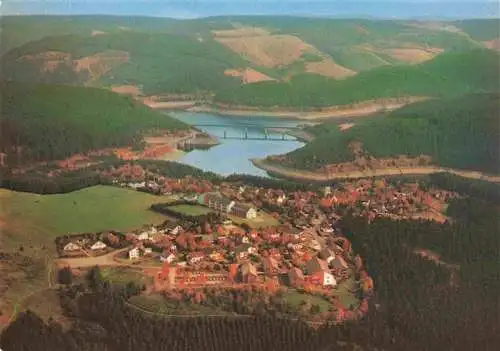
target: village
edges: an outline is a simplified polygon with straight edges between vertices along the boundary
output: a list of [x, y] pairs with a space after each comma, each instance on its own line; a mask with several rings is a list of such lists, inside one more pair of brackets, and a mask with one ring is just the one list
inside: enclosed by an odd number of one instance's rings
[[214, 184], [210, 181], [188, 176], [180, 179], [164, 177], [146, 171], [139, 166], [129, 164], [106, 172], [115, 185], [156, 194], [160, 200], [150, 208], [166, 216], [164, 223], [125, 232], [112, 231], [69, 235], [57, 238], [56, 243], [62, 265], [77, 269], [94, 264], [129, 267], [141, 270], [142, 274], [151, 278], [151, 282], [145, 289], [145, 294], [164, 293], [208, 288], [227, 289], [250, 286], [271, 291], [292, 291], [307, 295], [319, 295], [332, 305], [320, 315], [323, 320], [359, 319], [367, 312], [368, 300], [374, 291], [373, 281], [363, 266], [363, 259], [353, 251], [350, 243], [335, 223], [348, 212], [372, 220], [378, 217], [389, 217], [394, 219], [417, 218], [442, 222], [448, 220], [443, 213], [448, 201], [458, 195], [438, 189], [423, 189], [416, 183], [394, 185], [384, 180], [358, 180], [319, 188], [315, 191], [273, 189], [233, 182]]

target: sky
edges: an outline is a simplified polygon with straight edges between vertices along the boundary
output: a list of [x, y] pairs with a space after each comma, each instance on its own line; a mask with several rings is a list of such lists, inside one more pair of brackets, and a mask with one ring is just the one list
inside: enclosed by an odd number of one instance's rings
[[134, 15], [179, 18], [195, 18], [222, 15], [284, 15], [334, 17], [352, 17], [437, 19], [484, 18], [499, 17], [500, 13], [498, 0], [347, 0], [194, 0], [0, 0], [2, 4], [0, 10], [3, 15], [36, 14], [91, 14]]

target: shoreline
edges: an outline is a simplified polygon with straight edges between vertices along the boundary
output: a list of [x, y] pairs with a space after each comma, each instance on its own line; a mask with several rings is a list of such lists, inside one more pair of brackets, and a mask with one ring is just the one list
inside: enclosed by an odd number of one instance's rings
[[142, 102], [153, 109], [201, 113], [209, 113], [217, 115], [233, 117], [259, 117], [280, 118], [311, 121], [318, 121], [330, 119], [335, 119], [365, 117], [386, 112], [393, 111], [413, 103], [430, 99], [429, 97], [418, 97], [392, 98], [363, 101], [348, 105], [338, 105], [326, 107], [319, 111], [308, 111], [280, 109], [265, 109], [261, 110], [257, 107], [249, 106], [221, 106], [206, 104], [199, 105], [197, 101], [184, 101], [154, 102], [145, 100]]
[[351, 179], [386, 176], [411, 175], [424, 175], [443, 172], [457, 175], [466, 178], [480, 180], [484, 180], [496, 183], [500, 183], [500, 176], [486, 175], [480, 172], [454, 169], [437, 166], [430, 167], [398, 168], [390, 168], [365, 171], [359, 171], [340, 173], [329, 174], [327, 175], [311, 171], [295, 169], [270, 164], [263, 159], [251, 159], [252, 164], [256, 167], [272, 174], [278, 177], [300, 181], [304, 181], [323, 182], [341, 179]]

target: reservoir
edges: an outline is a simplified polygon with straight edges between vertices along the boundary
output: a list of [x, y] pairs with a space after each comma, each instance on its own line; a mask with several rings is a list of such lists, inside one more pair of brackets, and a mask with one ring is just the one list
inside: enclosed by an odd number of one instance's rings
[[[176, 112], [168, 111], [169, 115], [194, 126], [206, 132], [219, 138], [220, 144], [207, 150], [195, 150], [187, 153], [177, 160], [180, 162], [197, 167], [206, 171], [211, 171], [223, 175], [229, 175], [235, 173], [268, 176], [266, 172], [254, 166], [251, 162], [250, 158], [264, 158], [269, 155], [286, 153], [301, 147], [305, 144], [294, 137], [269, 130], [267, 135], [269, 139], [281, 139], [279, 140], [264, 140], [266, 128], [276, 128], [295, 127], [303, 121], [282, 118], [250, 117], [239, 117], [222, 116], [206, 113]], [[228, 139], [223, 139], [225, 134]], [[284, 136], [285, 141], [281, 140]], [[245, 137], [249, 139], [240, 139]], [[263, 140], [254, 140], [258, 138]]]

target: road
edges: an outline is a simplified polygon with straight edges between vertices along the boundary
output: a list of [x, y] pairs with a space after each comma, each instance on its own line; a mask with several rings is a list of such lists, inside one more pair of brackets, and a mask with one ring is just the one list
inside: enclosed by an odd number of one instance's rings
[[451, 173], [465, 178], [489, 181], [490, 182], [500, 183], [500, 176], [488, 175], [479, 172], [453, 169], [436, 166], [428, 167], [400, 168], [391, 168], [362, 171], [357, 171], [341, 173], [334, 173], [316, 172], [286, 167], [269, 163], [264, 159], [251, 159], [252, 163], [259, 168], [285, 178], [304, 181], [331, 181], [337, 179], [352, 179], [372, 177], [411, 175], [424, 175], [436, 173]]
[[129, 247], [124, 249], [118, 250], [105, 255], [94, 257], [65, 258], [58, 259], [58, 263], [62, 265], [68, 266], [71, 268], [85, 268], [92, 267], [96, 265], [103, 266], [123, 266], [128, 265], [118, 261], [113, 258], [121, 253], [129, 250]]

